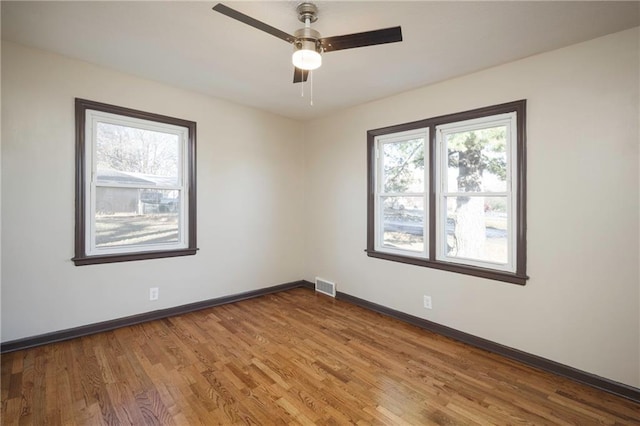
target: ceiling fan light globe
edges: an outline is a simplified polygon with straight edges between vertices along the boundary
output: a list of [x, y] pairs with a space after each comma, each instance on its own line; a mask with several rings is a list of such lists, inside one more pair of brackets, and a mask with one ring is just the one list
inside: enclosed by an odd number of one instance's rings
[[305, 49], [296, 50], [293, 54], [292, 59], [293, 65], [298, 68], [304, 70], [314, 70], [318, 68], [322, 65], [322, 56], [318, 52], [314, 50]]

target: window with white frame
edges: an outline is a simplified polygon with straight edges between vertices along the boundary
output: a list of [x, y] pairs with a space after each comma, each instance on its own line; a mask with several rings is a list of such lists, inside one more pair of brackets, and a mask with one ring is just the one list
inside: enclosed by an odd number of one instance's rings
[[426, 214], [428, 206], [428, 166], [428, 150], [424, 150], [428, 142], [428, 129], [416, 129], [418, 130], [394, 133], [377, 137], [376, 142], [377, 171], [376, 176], [376, 249], [392, 253], [426, 257], [428, 253], [428, 230], [426, 226]]
[[517, 193], [515, 182], [511, 177], [517, 167], [517, 162], [513, 155], [516, 151], [513, 147], [516, 114], [513, 112], [436, 126], [436, 148], [437, 155], [436, 174], [438, 181], [436, 185], [436, 212], [437, 218], [436, 259], [445, 261], [515, 272], [515, 244], [513, 224], [513, 215]]
[[374, 130], [368, 132], [369, 161], [368, 234], [367, 252], [369, 256], [520, 284], [526, 283], [525, 137], [525, 100]]
[[76, 98], [77, 167], [76, 204], [76, 255], [73, 260], [78, 265], [134, 260], [195, 254], [195, 133], [196, 123], [188, 121]]

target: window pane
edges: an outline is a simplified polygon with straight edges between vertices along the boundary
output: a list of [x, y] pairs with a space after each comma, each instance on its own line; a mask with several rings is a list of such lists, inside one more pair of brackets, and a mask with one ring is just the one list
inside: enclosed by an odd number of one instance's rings
[[383, 237], [382, 245], [386, 247], [412, 251], [423, 252], [425, 247], [424, 234], [424, 197], [383, 197]]
[[445, 135], [448, 159], [447, 187], [449, 192], [505, 192], [507, 188], [506, 180], [507, 176], [507, 127], [503, 125], [495, 127], [449, 134]]
[[179, 241], [180, 195], [178, 190], [149, 190], [130, 188], [96, 187], [96, 247], [100, 248], [148, 244], [175, 243]]
[[179, 137], [175, 134], [161, 132], [107, 123], [97, 122], [96, 154], [97, 178], [98, 183], [120, 183], [138, 185], [178, 185], [179, 163]]
[[508, 230], [507, 197], [446, 197], [447, 212], [445, 229], [446, 239], [446, 250], [447, 256], [452, 257], [506, 264], [508, 260]]
[[383, 165], [383, 192], [389, 193], [396, 192], [424, 192], [424, 138], [419, 138], [400, 142], [390, 143], [386, 143], [382, 145]]

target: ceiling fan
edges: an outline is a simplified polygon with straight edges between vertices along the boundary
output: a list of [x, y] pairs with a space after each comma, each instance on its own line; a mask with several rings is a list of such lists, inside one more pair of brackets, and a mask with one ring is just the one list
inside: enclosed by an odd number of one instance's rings
[[214, 11], [218, 12], [279, 38], [293, 45], [294, 49], [292, 60], [294, 67], [293, 83], [305, 82], [308, 77], [309, 71], [319, 68], [322, 63], [321, 53], [347, 49], [402, 41], [401, 26], [331, 37], [322, 37], [318, 31], [311, 29], [310, 24], [318, 20], [316, 4], [305, 2], [297, 6], [298, 19], [306, 25], [292, 35], [278, 29], [219, 3], [213, 7]]

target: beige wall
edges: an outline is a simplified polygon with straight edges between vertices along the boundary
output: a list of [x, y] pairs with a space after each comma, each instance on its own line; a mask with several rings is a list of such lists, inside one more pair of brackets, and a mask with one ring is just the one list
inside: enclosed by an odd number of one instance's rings
[[[638, 29], [634, 29], [363, 105], [311, 122], [306, 126], [307, 216], [309, 223], [305, 279], [312, 279], [318, 275], [337, 282], [339, 291], [599, 375], [634, 386], [640, 386], [640, 327], [638, 249], [639, 70]], [[363, 251], [366, 245], [366, 130], [505, 102], [528, 99], [528, 273], [531, 278], [525, 287], [370, 258]], [[433, 311], [422, 308], [422, 295], [432, 295]]]
[[[2, 342], [236, 293], [318, 275], [336, 281], [340, 291], [632, 386], [640, 386], [639, 195], [639, 74], [638, 29], [634, 29], [343, 111], [323, 119], [302, 123], [10, 43], [2, 44]], [[366, 243], [366, 130], [523, 98], [528, 99], [528, 215], [529, 283], [524, 287], [370, 258], [363, 253]], [[190, 257], [78, 267], [73, 266], [74, 158], [73, 97], [80, 97], [198, 121], [198, 254]], [[148, 287], [160, 286], [160, 301], [148, 302]], [[422, 308], [422, 294], [432, 295], [434, 310], [427, 311]]]
[[[2, 44], [2, 341], [6, 341], [256, 289], [301, 279], [303, 275], [302, 209], [303, 205], [303, 153], [301, 124], [288, 119], [115, 72], [77, 61], [8, 43]], [[70, 260], [74, 254], [74, 97], [79, 97], [196, 121], [197, 126], [198, 244], [198, 255], [179, 258], [76, 267]], [[158, 302], [149, 302], [150, 286], [159, 286], [160, 296]]]

